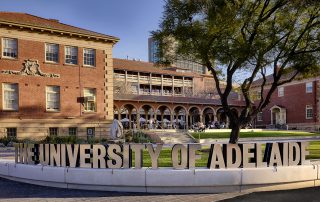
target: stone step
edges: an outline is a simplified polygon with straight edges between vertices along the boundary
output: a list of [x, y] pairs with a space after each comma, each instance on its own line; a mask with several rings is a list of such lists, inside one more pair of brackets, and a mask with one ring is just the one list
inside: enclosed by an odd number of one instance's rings
[[186, 133], [182, 132], [156, 132], [156, 135], [162, 140], [164, 144], [175, 144], [180, 143], [184, 144], [189, 143], [194, 143], [194, 140], [187, 135]]

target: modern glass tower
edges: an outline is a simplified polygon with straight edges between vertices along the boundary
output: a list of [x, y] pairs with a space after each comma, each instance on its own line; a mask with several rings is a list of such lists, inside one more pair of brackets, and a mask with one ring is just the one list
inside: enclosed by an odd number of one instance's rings
[[[177, 59], [172, 65], [178, 68], [179, 68], [180, 71], [191, 72], [195, 72], [201, 74], [206, 74], [206, 68], [203, 66], [197, 63], [184, 59], [178, 57]], [[155, 63], [158, 62], [159, 59], [157, 55], [158, 44], [156, 40], [155, 41], [152, 37], [148, 39], [148, 58], [149, 62]]]

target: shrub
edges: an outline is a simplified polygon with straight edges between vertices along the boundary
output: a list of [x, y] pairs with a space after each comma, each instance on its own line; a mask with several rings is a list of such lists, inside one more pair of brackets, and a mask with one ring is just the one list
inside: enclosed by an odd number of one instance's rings
[[0, 143], [2, 143], [6, 146], [7, 146], [9, 142], [18, 142], [18, 140], [14, 137], [1, 137], [0, 139]]
[[152, 139], [147, 135], [144, 133], [140, 131], [139, 131], [135, 133], [133, 133], [133, 142], [138, 143], [152, 143]]

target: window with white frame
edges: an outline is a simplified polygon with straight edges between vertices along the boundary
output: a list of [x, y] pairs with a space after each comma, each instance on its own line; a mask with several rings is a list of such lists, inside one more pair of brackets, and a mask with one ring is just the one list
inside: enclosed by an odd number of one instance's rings
[[59, 128], [55, 127], [50, 127], [49, 130], [49, 136], [58, 136], [59, 134]]
[[19, 104], [19, 97], [18, 88], [18, 84], [8, 83], [3, 83], [3, 109], [6, 110], [18, 110]]
[[96, 110], [96, 89], [92, 88], [84, 88], [84, 111], [91, 112], [95, 112]]
[[95, 66], [95, 50], [93, 49], [84, 49], [83, 52], [83, 58], [84, 62], [83, 60], [84, 65], [89, 66]]
[[308, 82], [307, 84], [306, 82], [306, 93], [312, 93], [313, 91], [313, 83], [312, 82]]
[[46, 89], [46, 110], [49, 111], [59, 111], [60, 109], [60, 87], [58, 86], [47, 86]]
[[307, 105], [306, 108], [306, 119], [312, 119], [313, 117], [313, 107], [311, 105]]
[[68, 64], [74, 64], [74, 65], [78, 64], [78, 48], [76, 47], [70, 46], [66, 46], [65, 49], [65, 63]]
[[6, 128], [7, 136], [8, 138], [13, 139], [17, 138], [17, 128]]
[[260, 111], [257, 115], [257, 121], [263, 121], [263, 113], [261, 112]]
[[93, 127], [88, 127], [87, 130], [87, 140], [88, 140], [95, 137], [95, 128]]
[[261, 91], [257, 91], [256, 94], [256, 99], [259, 100], [260, 100], [262, 96], [261, 95]]
[[72, 136], [76, 136], [77, 134], [77, 127], [70, 127], [69, 130], [69, 135]]
[[7, 38], [3, 38], [2, 43], [3, 41], [2, 46], [2, 56], [6, 58], [17, 58], [18, 53], [17, 40], [18, 39]]
[[46, 44], [46, 52], [45, 50], [46, 56], [46, 60], [47, 62], [51, 62], [58, 63], [59, 55], [59, 45], [57, 44]]
[[284, 95], [284, 87], [278, 87], [278, 97], [283, 97]]

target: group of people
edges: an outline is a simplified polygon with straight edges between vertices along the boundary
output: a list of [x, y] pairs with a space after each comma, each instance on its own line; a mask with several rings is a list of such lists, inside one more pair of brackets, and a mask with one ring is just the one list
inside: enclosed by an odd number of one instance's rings
[[192, 125], [191, 128], [191, 129], [195, 130], [199, 132], [205, 131], [205, 129], [222, 129], [226, 128], [226, 126], [225, 122], [221, 121], [222, 122], [216, 121], [217, 122], [212, 121], [205, 125], [204, 123], [200, 122], [198, 122]]
[[[141, 122], [140, 120], [140, 129], [146, 129], [144, 130], [151, 129], [184, 129], [185, 127], [185, 126], [182, 122], [178, 121], [177, 123], [175, 122], [172, 124], [169, 122], [164, 121], [162, 125], [162, 122], [157, 120], [151, 120], [153, 119]], [[129, 122], [122, 122], [124, 129], [129, 129], [130, 127]], [[132, 128], [133, 130], [137, 129], [137, 122], [138, 121], [134, 120], [132, 122]]]

